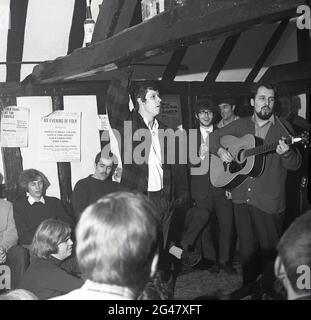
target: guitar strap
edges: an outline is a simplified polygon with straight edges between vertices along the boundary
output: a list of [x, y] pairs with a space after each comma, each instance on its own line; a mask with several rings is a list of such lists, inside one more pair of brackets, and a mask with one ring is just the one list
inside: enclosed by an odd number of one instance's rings
[[289, 136], [293, 136], [294, 134], [294, 132], [292, 132], [291, 128], [287, 127], [285, 122], [284, 124], [281, 119], [279, 117], [275, 116], [277, 120], [280, 124], [281, 126]]

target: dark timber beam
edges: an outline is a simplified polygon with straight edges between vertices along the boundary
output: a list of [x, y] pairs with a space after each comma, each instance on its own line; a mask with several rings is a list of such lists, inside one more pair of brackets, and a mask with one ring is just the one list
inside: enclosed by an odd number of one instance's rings
[[169, 81], [173, 81], [181, 65], [181, 63], [186, 53], [187, 49], [187, 47], [185, 47], [175, 50], [171, 57], [169, 62], [163, 74], [162, 79], [162, 80]]
[[92, 38], [92, 44], [106, 39], [129, 27], [133, 18], [133, 15], [135, 11], [137, 0], [105, 0], [102, 4], [95, 26], [94, 31]]
[[[66, 95], [95, 95], [99, 96], [104, 95], [107, 91], [110, 81], [104, 81], [93, 83], [77, 82], [53, 85], [28, 85], [24, 87], [19, 83], [0, 83], [0, 99], [3, 98], [23, 96], [43, 96]], [[248, 94], [253, 83], [237, 82], [217, 82], [205, 84], [204, 82], [186, 82], [180, 81], [176, 82], [166, 81], [153, 81], [158, 85], [159, 89], [162, 94], [180, 94], [189, 91], [192, 93], [202, 95], [209, 93], [217, 95], [221, 95], [224, 91], [236, 96]], [[295, 86], [295, 90], [298, 94], [308, 92], [310, 92], [311, 88], [306, 87], [310, 80], [310, 79], [303, 76], [300, 78], [292, 76], [271, 78], [272, 82], [281, 85], [286, 82], [291, 83], [298, 83]], [[298, 67], [307, 74], [308, 72], [307, 65]], [[143, 81], [132, 81], [133, 87], [143, 83]], [[283, 68], [289, 68], [293, 70], [297, 69], [297, 65], [290, 66], [287, 65]], [[269, 77], [266, 81], [270, 81]]]
[[72, 52], [76, 49], [82, 47], [84, 38], [84, 22], [86, 14], [86, 4], [85, 0], [75, 0], [74, 9], [72, 19], [71, 27], [69, 37], [68, 49], [67, 54], [73, 53]]
[[287, 81], [304, 80], [310, 80], [311, 78], [310, 69], [311, 71], [311, 62], [294, 62], [292, 63], [284, 64], [280, 65], [272, 66], [268, 69], [262, 77], [260, 81], [267, 81], [273, 83], [283, 82]]
[[34, 68], [33, 75], [36, 81], [42, 83], [49, 83], [73, 80], [89, 76], [99, 72], [105, 72], [132, 64], [176, 49], [183, 45], [187, 46], [219, 36], [235, 34], [248, 29], [258, 24], [274, 22], [296, 14], [297, 5], [305, 4], [306, 0], [267, 0], [255, 1], [251, 0], [229, 1], [217, 1], [193, 0], [188, 2], [183, 6], [179, 6], [171, 10], [162, 13], [142, 23], [127, 29], [105, 40], [97, 42], [89, 47], [78, 49], [68, 56], [42, 63]]
[[[1, 149], [2, 153], [4, 170], [5, 186], [5, 194], [2, 195], [8, 199], [8, 200], [13, 201], [17, 198], [19, 194], [19, 190], [18, 183], [20, 174], [23, 170], [22, 162], [22, 158], [20, 148], [14, 148], [2, 147]], [[3, 109], [8, 106], [16, 105], [16, 97], [8, 97], [6, 98], [0, 98], [0, 111], [2, 112]]]
[[[73, 217], [73, 210], [71, 204], [72, 189], [71, 182], [71, 166], [70, 162], [57, 162], [58, 175], [61, 199], [61, 201], [67, 213], [72, 217]], [[60, 110], [64, 110], [63, 97], [61, 96], [52, 96], [52, 110], [55, 111]]]
[[[13, 61], [21, 61], [23, 54], [24, 37], [26, 17], [28, 4], [28, 0], [23, 1], [11, 0], [10, 5], [10, 9], [11, 27], [8, 32], [7, 47], [7, 54], [6, 59], [8, 62]], [[1, 148], [2, 152], [4, 168], [4, 173], [6, 184], [6, 195], [7, 199], [12, 201], [17, 198], [19, 193], [18, 186], [19, 175], [23, 170], [21, 153], [20, 148], [8, 148]], [[7, 67], [6, 81], [20, 81], [20, 74], [21, 64], [8, 64]], [[0, 99], [1, 109], [11, 105], [16, 105], [16, 97], [7, 97], [9, 98]]]
[[31, 96], [36, 96], [71, 95], [96, 95], [107, 91], [109, 81], [94, 82], [68, 82], [64, 85], [65, 84], [41, 85], [33, 85], [30, 83], [25, 84], [17, 82], [4, 83], [0, 83], [0, 97], [4, 97]]
[[287, 27], [289, 20], [290, 19], [284, 19], [278, 26], [272, 35], [266, 46], [264, 50], [258, 59], [253, 68], [248, 75], [245, 81], [248, 82], [253, 82], [269, 56], [276, 46], [278, 42], [284, 33]]
[[239, 38], [240, 37], [240, 33], [238, 34], [227, 37], [222, 46], [216, 58], [207, 75], [204, 80], [204, 82], [212, 82], [216, 81], [217, 77], [227, 61]]
[[[7, 62], [14, 61], [22, 61], [24, 41], [24, 36], [26, 19], [28, 3], [28, 0], [23, 1], [15, 0], [11, 0], [10, 5], [10, 9], [11, 27], [8, 32], [7, 49]], [[20, 81], [20, 75], [21, 65], [9, 64], [7, 66], [7, 74], [6, 81]]]

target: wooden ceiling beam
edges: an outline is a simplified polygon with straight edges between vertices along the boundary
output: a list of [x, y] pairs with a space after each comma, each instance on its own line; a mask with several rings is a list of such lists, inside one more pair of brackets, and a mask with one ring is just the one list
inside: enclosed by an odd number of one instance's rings
[[300, 80], [310, 80], [311, 78], [310, 72], [311, 68], [311, 62], [300, 62], [296, 62], [279, 65], [269, 67], [263, 76], [262, 75], [261, 81], [275, 83], [280, 82]]
[[84, 38], [84, 23], [86, 12], [86, 4], [85, 0], [75, 0], [74, 9], [72, 19], [70, 32], [69, 37], [68, 47], [67, 54], [69, 54], [75, 50], [76, 49], [82, 47]]
[[215, 82], [220, 72], [223, 68], [228, 59], [238, 40], [240, 36], [240, 33], [227, 37], [219, 51], [215, 59], [215, 60], [210, 69], [204, 80], [204, 82]]
[[288, 18], [282, 21], [278, 26], [272, 35], [262, 53], [258, 59], [254, 66], [248, 75], [245, 81], [248, 82], [253, 82], [261, 69], [269, 56], [276, 46], [286, 29], [289, 22]]
[[133, 17], [135, 11], [137, 0], [125, 1], [127, 0], [105, 0], [102, 4], [100, 10], [95, 26], [94, 31], [92, 38], [92, 43], [102, 41], [129, 27]]
[[[28, 4], [28, 0], [23, 1], [15, 0], [11, 0], [10, 5], [10, 12], [11, 26], [8, 31], [7, 48], [7, 53], [6, 58], [7, 62], [14, 61], [21, 61], [23, 55], [24, 39], [25, 27], [27, 11]], [[19, 81], [20, 79], [21, 64], [7, 64], [7, 70], [6, 81]]]
[[179, 69], [181, 65], [181, 63], [187, 51], [188, 47], [183, 47], [174, 51], [166, 68], [163, 74], [162, 79], [162, 80], [167, 81], [173, 81], [178, 72]]
[[219, 1], [191, 0], [183, 6], [179, 6], [171, 10], [162, 13], [140, 24], [127, 29], [105, 40], [96, 43], [86, 48], [77, 49], [70, 55], [51, 61], [44, 62], [34, 68], [33, 75], [37, 82], [46, 83], [51, 83], [59, 81], [68, 81], [85, 77], [98, 73], [124, 67], [139, 61], [174, 50], [182, 45], [186, 46], [211, 39], [221, 35], [235, 34], [258, 24], [269, 23], [291, 16], [296, 15], [296, 6], [306, 3], [306, 0], [267, 0], [255, 1], [251, 0]]

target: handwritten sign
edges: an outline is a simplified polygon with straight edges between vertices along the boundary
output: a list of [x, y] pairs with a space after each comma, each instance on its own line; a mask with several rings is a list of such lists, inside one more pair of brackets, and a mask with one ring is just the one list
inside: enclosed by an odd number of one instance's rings
[[1, 117], [1, 147], [28, 147], [28, 142], [29, 120], [29, 110], [30, 109], [16, 106], [7, 106], [3, 111]]

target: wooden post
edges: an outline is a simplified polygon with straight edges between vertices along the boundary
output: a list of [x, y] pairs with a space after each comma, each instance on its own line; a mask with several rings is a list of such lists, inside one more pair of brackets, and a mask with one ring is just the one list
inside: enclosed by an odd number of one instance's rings
[[[11, 201], [15, 200], [18, 196], [19, 191], [18, 184], [19, 176], [23, 169], [22, 162], [22, 158], [20, 148], [12, 148], [4, 147], [1, 148], [3, 160], [4, 169], [5, 189], [3, 196], [4, 197]], [[8, 98], [0, 98], [0, 105], [1, 113], [4, 108], [11, 105], [16, 105], [16, 97], [12, 97]]]
[[[57, 162], [58, 177], [59, 181], [60, 195], [61, 201], [67, 213], [73, 217], [73, 211], [71, 203], [72, 192], [71, 179], [71, 166], [70, 162]], [[55, 111], [60, 110], [64, 110], [63, 100], [63, 96], [52, 96], [52, 110]]]

